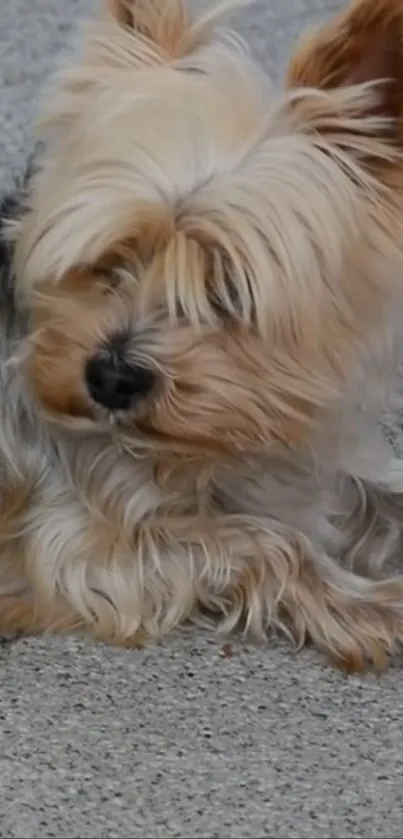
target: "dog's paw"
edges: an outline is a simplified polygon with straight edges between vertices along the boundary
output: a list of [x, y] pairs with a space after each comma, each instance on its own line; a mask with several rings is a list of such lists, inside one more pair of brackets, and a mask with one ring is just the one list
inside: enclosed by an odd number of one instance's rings
[[321, 644], [333, 664], [349, 673], [358, 673], [368, 670], [372, 670], [381, 673], [387, 669], [393, 656], [401, 652], [403, 645], [403, 583], [399, 577], [395, 581], [387, 580], [374, 583], [366, 597], [350, 599], [342, 604], [329, 602], [329, 609], [322, 627], [322, 635]]

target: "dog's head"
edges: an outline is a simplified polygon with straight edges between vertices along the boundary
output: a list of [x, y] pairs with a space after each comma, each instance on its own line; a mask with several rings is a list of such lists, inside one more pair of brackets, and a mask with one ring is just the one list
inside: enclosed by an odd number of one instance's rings
[[65, 73], [46, 115], [50, 136], [20, 227], [16, 251], [17, 282], [33, 317], [27, 372], [39, 403], [53, 419], [79, 426], [108, 426], [148, 446], [216, 453], [236, 449], [255, 450], [276, 440], [292, 443], [301, 440], [342, 390], [363, 347], [402, 284], [402, 274], [403, 4], [400, 0], [359, 0], [337, 19], [307, 39], [295, 52], [284, 93], [272, 102], [262, 75], [237, 37], [215, 31], [212, 14], [192, 22], [183, 0], [109, 0], [106, 10], [87, 32], [80, 61]]

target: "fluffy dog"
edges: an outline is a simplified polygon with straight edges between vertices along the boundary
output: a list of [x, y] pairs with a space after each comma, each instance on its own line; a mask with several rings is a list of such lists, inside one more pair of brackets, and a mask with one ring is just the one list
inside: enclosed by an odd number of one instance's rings
[[216, 24], [217, 9], [193, 20], [183, 0], [107, 0], [97, 20], [87, 28], [77, 62], [60, 74], [42, 119], [44, 146], [18, 209], [10, 211], [4, 240], [1, 318], [1, 418], [0, 627], [3, 631], [86, 630], [111, 643], [139, 644], [190, 624], [214, 624], [224, 634], [238, 628], [260, 640], [272, 629], [285, 631], [300, 648], [308, 639], [346, 669], [384, 666], [403, 640], [403, 577], [392, 566], [401, 551], [403, 466], [399, 451], [399, 361], [403, 297], [403, 0], [359, 0], [297, 46], [284, 90], [276, 97], [240, 39]]

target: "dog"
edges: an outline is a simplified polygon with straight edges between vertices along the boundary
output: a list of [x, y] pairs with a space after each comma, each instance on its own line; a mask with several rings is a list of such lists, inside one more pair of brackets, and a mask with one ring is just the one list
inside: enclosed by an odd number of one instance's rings
[[77, 58], [57, 75], [39, 121], [42, 146], [27, 182], [3, 209], [1, 302], [0, 549], [0, 630], [4, 632], [87, 632], [108, 643], [138, 646], [181, 628], [204, 625], [226, 635], [237, 630], [259, 642], [280, 630], [300, 649], [308, 641], [345, 670], [383, 669], [403, 642], [403, 575], [398, 566], [402, 545], [403, 499], [402, 391], [401, 381], [403, 290], [403, 0], [357, 0], [296, 44], [283, 89], [276, 95], [242, 39], [221, 23], [219, 6], [194, 18], [184, 0], [104, 0], [98, 16], [85, 29]]

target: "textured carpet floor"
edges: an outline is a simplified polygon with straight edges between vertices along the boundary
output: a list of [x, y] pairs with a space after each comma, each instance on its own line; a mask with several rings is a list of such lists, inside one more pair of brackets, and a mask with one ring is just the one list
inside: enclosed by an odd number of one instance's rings
[[[403, 838], [403, 669], [397, 666], [382, 679], [348, 679], [327, 669], [317, 654], [307, 651], [297, 656], [279, 642], [264, 649], [240, 649], [230, 658], [223, 658], [215, 641], [197, 634], [145, 652], [119, 651], [75, 640], [45, 639], [19, 642], [0, 649], [0, 835], [1, 839], [61, 837], [184, 837], [286, 837], [299, 839], [372, 837]], [[0, 188], [7, 187], [30, 146], [30, 124], [40, 86], [67, 43], [72, 23], [89, 8], [90, 0], [2, 0], [0, 30]], [[337, 4], [326, 0], [269, 0], [243, 16], [241, 24], [274, 76], [278, 76], [297, 31]]]

